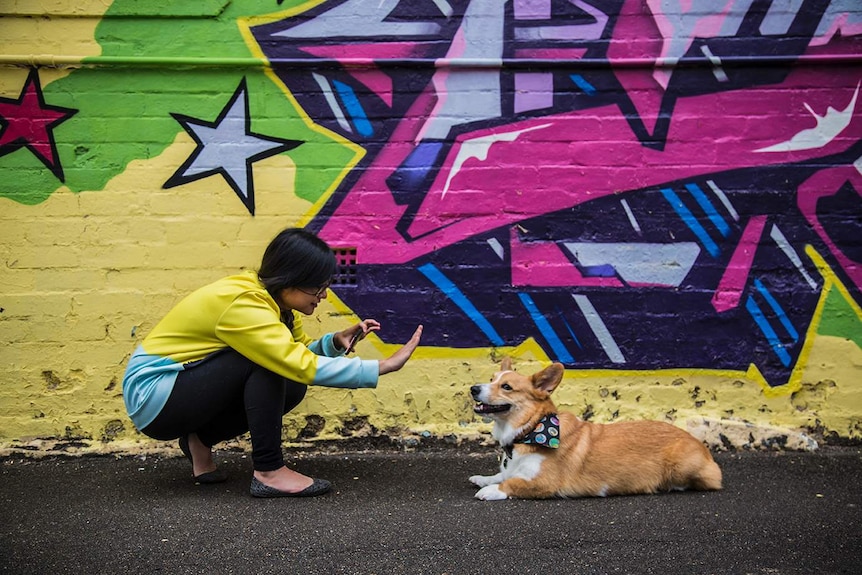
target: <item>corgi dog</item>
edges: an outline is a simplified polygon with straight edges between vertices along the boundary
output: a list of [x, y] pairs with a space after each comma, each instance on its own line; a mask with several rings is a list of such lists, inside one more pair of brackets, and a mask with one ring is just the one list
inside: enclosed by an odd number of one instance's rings
[[564, 367], [557, 362], [529, 377], [512, 371], [511, 359], [506, 358], [490, 383], [473, 385], [470, 392], [476, 403], [474, 412], [493, 419], [492, 435], [505, 450], [499, 473], [490, 476], [474, 475], [468, 479], [480, 489], [474, 496], [482, 500], [500, 500], [510, 498], [537, 499], [545, 498], [647, 494], [673, 490], [719, 490], [722, 486], [722, 472], [705, 445], [687, 432], [670, 424], [656, 421], [642, 421], [601, 424], [584, 421], [572, 414], [559, 412], [550, 396], [563, 379]]

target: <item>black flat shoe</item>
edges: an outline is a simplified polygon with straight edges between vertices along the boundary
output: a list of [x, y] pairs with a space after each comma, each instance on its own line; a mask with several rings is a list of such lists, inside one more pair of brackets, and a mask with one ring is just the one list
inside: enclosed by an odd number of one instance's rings
[[261, 498], [292, 497], [312, 497], [324, 494], [331, 490], [331, 484], [329, 481], [315, 478], [312, 485], [297, 493], [293, 493], [282, 491], [264, 484], [254, 477], [251, 482], [250, 491], [251, 496]]
[[[227, 476], [220, 468], [213, 471], [194, 476], [195, 483], [200, 484], [213, 484], [225, 482], [227, 480]], [[193, 466], [193, 461], [188, 443], [188, 436], [179, 437], [179, 447], [188, 460]]]

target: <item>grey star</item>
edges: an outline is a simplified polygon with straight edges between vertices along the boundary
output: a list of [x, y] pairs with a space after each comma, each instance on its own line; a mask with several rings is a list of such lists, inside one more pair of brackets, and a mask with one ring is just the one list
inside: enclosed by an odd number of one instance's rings
[[275, 138], [251, 132], [251, 117], [249, 113], [248, 94], [244, 77], [233, 95], [214, 122], [208, 122], [180, 114], [171, 114], [197, 143], [195, 150], [165, 184], [163, 188], [170, 188], [217, 174], [222, 175], [253, 216], [255, 210], [252, 165], [255, 161], [276, 155], [299, 146], [303, 141]]

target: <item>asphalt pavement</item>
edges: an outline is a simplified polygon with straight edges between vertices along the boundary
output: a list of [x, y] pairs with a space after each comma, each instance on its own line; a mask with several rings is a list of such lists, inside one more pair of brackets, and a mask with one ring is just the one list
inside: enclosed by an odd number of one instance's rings
[[249, 497], [251, 460], [239, 452], [218, 452], [218, 460], [231, 479], [220, 485], [194, 485], [186, 459], [170, 456], [86, 456], [36, 459], [12, 456], [0, 460], [0, 574], [258, 574], [283, 573], [411, 575], [528, 574], [552, 575], [625, 573], [670, 575], [685, 574], [821, 575], [862, 574], [862, 447], [827, 447], [815, 452], [722, 452], [715, 456], [724, 473], [724, 491], [563, 500], [482, 502], [473, 498], [476, 489], [466, 479], [474, 473], [489, 474], [496, 470], [497, 456], [493, 451], [454, 448], [439, 450], [354, 452], [321, 454], [287, 452], [290, 465], [301, 472], [333, 481], [333, 491], [319, 498], [262, 500]]

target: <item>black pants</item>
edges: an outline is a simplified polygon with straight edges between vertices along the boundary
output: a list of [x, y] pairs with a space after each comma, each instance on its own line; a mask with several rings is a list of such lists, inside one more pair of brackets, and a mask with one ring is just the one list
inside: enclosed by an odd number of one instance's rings
[[272, 471], [284, 465], [281, 445], [282, 417], [301, 402], [308, 387], [286, 379], [254, 363], [231, 348], [227, 348], [193, 364], [179, 373], [173, 390], [165, 406], [153, 422], [141, 431], [149, 436], [161, 440], [175, 439], [195, 432], [203, 443], [209, 447], [250, 431], [252, 446], [252, 458], [254, 469], [260, 471]]

